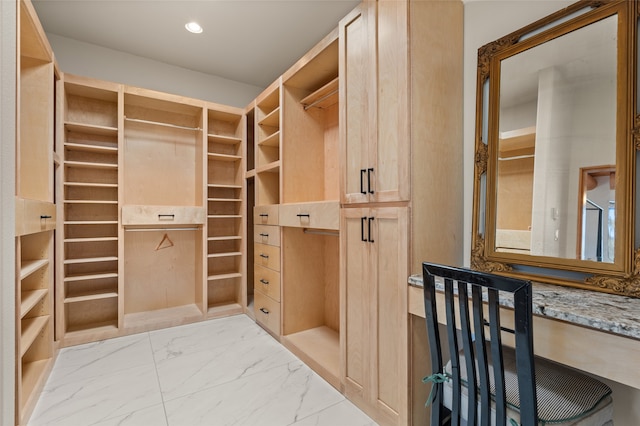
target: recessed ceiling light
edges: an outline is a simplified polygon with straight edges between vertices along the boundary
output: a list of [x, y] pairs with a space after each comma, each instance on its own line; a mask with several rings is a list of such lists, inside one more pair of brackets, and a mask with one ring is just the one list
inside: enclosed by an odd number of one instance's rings
[[190, 22], [186, 24], [185, 27], [189, 32], [193, 33], [198, 34], [203, 32], [203, 29], [198, 23], [194, 22]]

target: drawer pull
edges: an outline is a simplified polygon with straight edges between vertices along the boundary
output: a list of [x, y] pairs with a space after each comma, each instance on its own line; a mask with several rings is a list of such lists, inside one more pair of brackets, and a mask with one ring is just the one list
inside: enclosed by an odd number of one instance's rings
[[158, 219], [161, 220], [172, 220], [175, 218], [175, 214], [158, 214]]
[[41, 214], [40, 219], [50, 219], [53, 217], [50, 215], [42, 215]]
[[269, 234], [267, 233], [261, 233], [259, 234], [261, 237], [265, 237], [268, 238], [269, 236]]
[[297, 217], [301, 217], [299, 218], [305, 217], [310, 218], [310, 214], [306, 213], [308, 214], [297, 214]]
[[261, 253], [260, 256], [261, 257], [265, 259], [268, 259], [269, 257], [270, 256], [263, 253]]
[[269, 215], [265, 213], [263, 213], [258, 216], [262, 217], [268, 217]]
[[270, 312], [268, 310], [264, 308], [260, 308], [259, 310], [266, 315], [269, 315]]
[[269, 285], [269, 281], [264, 279], [260, 279], [259, 281], [263, 284], [265, 285]]

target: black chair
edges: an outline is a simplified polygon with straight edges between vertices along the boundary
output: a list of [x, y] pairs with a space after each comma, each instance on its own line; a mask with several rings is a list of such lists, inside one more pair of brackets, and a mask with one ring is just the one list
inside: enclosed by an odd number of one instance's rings
[[[489, 425], [522, 425], [531, 426], [541, 424], [601, 425], [612, 424], [612, 410], [611, 390], [608, 386], [586, 375], [546, 360], [533, 357], [532, 294], [532, 282], [464, 269], [427, 263], [423, 264], [425, 311], [433, 374], [424, 380], [434, 386], [428, 402], [431, 406], [431, 426], [448, 424]], [[444, 292], [445, 317], [440, 321], [446, 324], [446, 345], [442, 345], [438, 320], [436, 297], [436, 287]], [[500, 297], [512, 300], [513, 330], [501, 325]], [[514, 350], [502, 344], [503, 332], [513, 333]], [[442, 360], [448, 358], [445, 366]]]

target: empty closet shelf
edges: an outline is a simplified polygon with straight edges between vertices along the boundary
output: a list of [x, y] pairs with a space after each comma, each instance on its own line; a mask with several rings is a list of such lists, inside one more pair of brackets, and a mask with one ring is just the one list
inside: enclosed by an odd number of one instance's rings
[[20, 314], [21, 319], [48, 294], [48, 289], [37, 289], [39, 290], [22, 291], [21, 295]]
[[73, 258], [64, 260], [64, 265], [76, 264], [95, 263], [106, 262], [117, 261], [119, 257], [113, 256], [106, 257], [102, 257], [82, 258]]
[[208, 138], [209, 142], [232, 145], [236, 145], [241, 143], [242, 139], [235, 137], [222, 135], [212, 134], [208, 134]]
[[40, 333], [48, 323], [50, 317], [47, 315], [32, 318], [22, 319], [21, 324], [20, 351], [20, 356], [22, 356], [26, 353]]
[[230, 271], [231, 272], [226, 272], [216, 273], [208, 276], [207, 279], [209, 281], [226, 280], [224, 279], [239, 278], [243, 276], [240, 272]]
[[118, 130], [116, 127], [96, 125], [84, 123], [72, 122], [67, 122], [63, 125], [65, 126], [65, 130], [73, 132], [107, 136], [117, 136]]
[[21, 280], [27, 277], [45, 266], [49, 263], [49, 259], [39, 259], [35, 260], [24, 260], [21, 265], [20, 272], [20, 280]]
[[89, 274], [79, 275], [74, 275], [68, 276], [64, 278], [64, 282], [72, 282], [83, 281], [103, 279], [112, 278], [118, 278], [118, 272], [106, 272], [104, 273]]
[[67, 167], [83, 168], [98, 169], [117, 169], [118, 165], [117, 164], [103, 163], [91, 162], [69, 161], [65, 161], [64, 164]]
[[102, 289], [96, 289], [80, 292], [69, 292], [65, 298], [63, 303], [74, 303], [95, 300], [113, 298], [117, 298], [118, 294], [116, 290]]
[[211, 253], [207, 255], [208, 258], [212, 258], [229, 257], [241, 256], [243, 254], [240, 252], [224, 252], [222, 253]]

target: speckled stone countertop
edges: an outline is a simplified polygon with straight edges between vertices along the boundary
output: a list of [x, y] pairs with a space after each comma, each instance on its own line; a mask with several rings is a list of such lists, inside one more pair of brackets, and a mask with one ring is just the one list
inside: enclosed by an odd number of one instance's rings
[[[533, 311], [534, 315], [560, 320], [640, 340], [640, 299], [636, 299], [627, 297], [586, 290], [539, 283], [533, 283]], [[421, 275], [411, 275], [409, 279], [409, 285], [422, 288], [424, 283]], [[500, 302], [502, 306], [513, 307], [512, 299], [501, 297]]]

